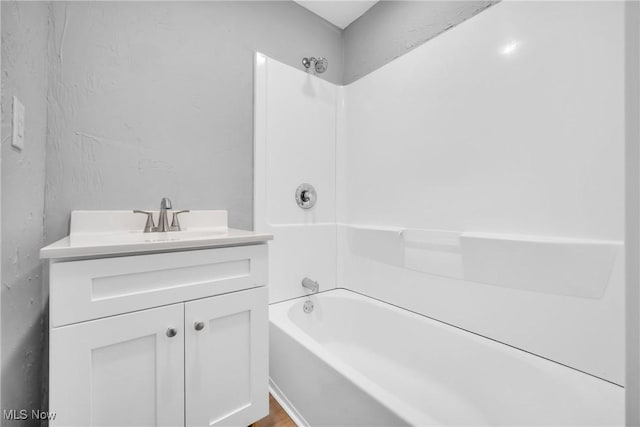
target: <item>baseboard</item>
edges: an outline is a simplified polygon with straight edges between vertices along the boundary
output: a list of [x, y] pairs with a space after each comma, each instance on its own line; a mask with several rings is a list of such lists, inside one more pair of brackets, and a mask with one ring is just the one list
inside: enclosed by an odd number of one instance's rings
[[299, 427], [309, 427], [309, 424], [304, 418], [296, 409], [286, 397], [284, 394], [271, 378], [269, 378], [269, 390], [274, 398], [295, 424]]

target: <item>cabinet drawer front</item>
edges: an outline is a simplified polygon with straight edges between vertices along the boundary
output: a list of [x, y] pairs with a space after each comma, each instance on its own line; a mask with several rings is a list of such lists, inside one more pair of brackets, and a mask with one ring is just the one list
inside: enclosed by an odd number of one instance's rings
[[53, 263], [50, 270], [50, 309], [51, 323], [54, 327], [172, 303], [221, 294], [267, 284], [267, 244], [222, 248], [76, 261]]

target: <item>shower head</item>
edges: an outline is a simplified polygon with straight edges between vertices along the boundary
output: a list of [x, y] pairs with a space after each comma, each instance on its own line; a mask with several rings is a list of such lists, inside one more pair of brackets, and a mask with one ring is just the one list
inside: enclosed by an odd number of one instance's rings
[[313, 74], [325, 72], [328, 66], [328, 59], [321, 57], [317, 58], [313, 57], [306, 57], [302, 59], [302, 65], [306, 68], [308, 72]]
[[325, 72], [328, 67], [328, 62], [327, 58], [319, 57], [316, 62], [315, 66], [315, 70], [317, 73], [321, 73]]

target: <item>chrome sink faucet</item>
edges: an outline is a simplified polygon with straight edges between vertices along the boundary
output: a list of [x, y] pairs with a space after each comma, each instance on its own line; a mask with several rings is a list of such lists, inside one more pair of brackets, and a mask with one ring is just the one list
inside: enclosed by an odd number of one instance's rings
[[172, 205], [171, 200], [165, 197], [161, 201], [159, 213], [158, 226], [155, 226], [153, 218], [153, 213], [148, 211], [136, 210], [132, 211], [135, 213], [147, 214], [147, 220], [144, 229], [144, 233], [153, 232], [181, 231], [178, 216], [180, 214], [189, 212], [189, 210], [174, 211], [171, 224], [170, 226], [167, 215], [167, 211], [172, 210]]
[[159, 215], [157, 231], [160, 232], [165, 232], [170, 231], [169, 223], [167, 217], [167, 210], [172, 210], [172, 205], [171, 200], [165, 197], [161, 201]]

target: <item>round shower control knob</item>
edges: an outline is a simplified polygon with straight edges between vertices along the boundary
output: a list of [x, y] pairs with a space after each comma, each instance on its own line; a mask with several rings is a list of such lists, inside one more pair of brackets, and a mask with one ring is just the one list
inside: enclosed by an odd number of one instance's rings
[[200, 331], [200, 330], [204, 329], [204, 322], [202, 322], [198, 321], [200, 322], [195, 322], [194, 327], [196, 331]]
[[177, 329], [173, 328], [168, 328], [166, 332], [166, 335], [171, 338], [177, 335]]
[[315, 204], [317, 199], [317, 194], [315, 188], [311, 184], [303, 183], [296, 189], [295, 198], [297, 203], [300, 208], [304, 209], [308, 209], [312, 208]]

